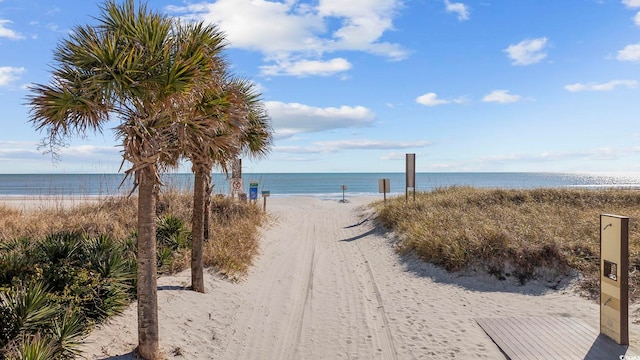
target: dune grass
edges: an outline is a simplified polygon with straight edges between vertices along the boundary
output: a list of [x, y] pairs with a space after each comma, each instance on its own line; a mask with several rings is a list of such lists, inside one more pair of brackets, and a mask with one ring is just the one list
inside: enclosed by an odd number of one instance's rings
[[468, 187], [450, 187], [417, 194], [415, 202], [401, 197], [375, 204], [381, 222], [387, 227], [396, 231], [401, 239], [398, 248], [402, 253], [414, 252], [423, 259], [452, 271], [486, 271], [501, 280], [515, 279], [522, 284], [534, 278], [544, 280], [552, 287], [565, 277], [576, 273], [580, 275], [580, 286], [584, 295], [593, 299], [599, 294], [599, 214], [615, 214], [629, 217], [630, 285], [630, 300], [640, 300], [640, 192], [635, 190], [549, 189], [516, 190], [484, 189]]
[[[135, 234], [137, 214], [136, 197], [114, 196], [105, 198], [97, 202], [91, 201], [68, 207], [57, 206], [45, 207], [30, 211], [24, 211], [0, 205], [0, 242], [18, 238], [44, 239], [48, 235], [60, 232], [76, 232], [90, 236], [107, 235], [122, 242]], [[210, 229], [210, 239], [204, 246], [204, 261], [206, 266], [232, 279], [243, 277], [258, 251], [260, 226], [265, 223], [266, 217], [258, 205], [237, 202], [228, 197], [219, 196], [212, 198]], [[158, 202], [158, 227], [160, 232], [166, 226], [182, 226], [183, 236], [190, 237], [190, 225], [192, 214], [192, 196], [190, 192], [170, 190], [163, 191]], [[188, 250], [190, 243], [179, 247], [172, 245], [174, 259], [170, 265], [160, 269], [165, 273], [173, 273], [189, 267], [190, 255], [177, 250], [184, 248]], [[163, 244], [162, 233], [158, 232], [160, 251]], [[167, 220], [177, 222], [178, 224], [166, 224]]]
[[[30, 353], [49, 359], [66, 359], [77, 355], [78, 346], [92, 327], [119, 313], [135, 298], [136, 280], [136, 198], [110, 197], [99, 202], [93, 201], [66, 207], [60, 206], [44, 207], [26, 211], [0, 206], [0, 358], [35, 358], [24, 355]], [[259, 241], [259, 229], [266, 219], [265, 213], [256, 205], [237, 202], [226, 197], [216, 197], [212, 202], [209, 232], [210, 236], [203, 249], [204, 265], [234, 281], [244, 276], [258, 251]], [[190, 266], [190, 222], [192, 214], [191, 193], [168, 191], [163, 193], [158, 203], [157, 222], [157, 255], [158, 273], [165, 274], [180, 271]]]

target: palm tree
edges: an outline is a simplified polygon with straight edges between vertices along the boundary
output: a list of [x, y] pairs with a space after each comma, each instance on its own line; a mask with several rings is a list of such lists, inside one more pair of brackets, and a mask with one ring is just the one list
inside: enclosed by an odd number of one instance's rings
[[100, 6], [101, 15], [96, 26], [76, 26], [70, 36], [61, 42], [55, 49], [51, 83], [32, 85], [28, 103], [32, 106], [30, 120], [36, 129], [48, 133], [43, 142], [55, 155], [68, 137], [84, 136], [89, 132], [101, 132], [111, 116], [116, 116], [120, 122], [115, 128], [116, 137], [122, 141], [123, 165], [132, 165], [124, 173], [134, 179], [132, 193], [138, 189], [138, 247], [137, 262], [138, 326], [139, 354], [146, 359], [159, 358], [157, 302], [155, 221], [156, 201], [160, 184], [159, 175], [163, 168], [177, 164], [175, 144], [176, 130], [175, 116], [178, 108], [184, 108], [201, 91], [216, 84], [212, 79], [220, 65], [216, 55], [224, 46], [223, 37], [216, 27], [199, 24], [183, 24], [174, 19], [148, 10], [146, 4], [140, 4], [136, 10], [133, 0], [127, 0], [120, 6], [113, 0], [108, 0]]
[[204, 223], [206, 208], [205, 202], [211, 171], [218, 158], [225, 157], [227, 153], [235, 152], [237, 146], [236, 135], [240, 127], [233, 123], [224, 115], [225, 99], [221, 89], [209, 88], [204, 94], [197, 105], [193, 107], [193, 112], [187, 111], [178, 119], [186, 124], [182, 127], [188, 130], [177, 140], [181, 145], [181, 154], [191, 160], [194, 177], [193, 211], [192, 220], [192, 257], [191, 262], [192, 290], [204, 293], [203, 260]]
[[237, 103], [232, 107], [244, 110], [239, 111], [232, 115], [244, 120], [244, 126], [239, 138], [240, 144], [240, 153], [235, 156], [242, 154], [255, 159], [261, 158], [267, 155], [270, 151], [273, 139], [272, 130], [270, 123], [270, 118], [261, 99], [261, 94], [258, 92], [254, 83], [245, 79], [235, 79], [230, 86], [239, 94]]
[[205, 238], [205, 229], [209, 228], [208, 217], [210, 199], [208, 193], [213, 167], [218, 164], [226, 173], [230, 162], [244, 152], [251, 156], [259, 157], [268, 154], [272, 139], [268, 116], [253, 83], [242, 79], [236, 79], [225, 76], [222, 87], [205, 93], [200, 104], [191, 118], [201, 118], [210, 120], [209, 129], [213, 129], [218, 136], [207, 138], [209, 142], [203, 141], [197, 132], [191, 132], [192, 140], [185, 149], [184, 155], [191, 160], [194, 177], [194, 198], [192, 225], [192, 254], [191, 265], [192, 285], [193, 291], [204, 292], [203, 259], [202, 251]]

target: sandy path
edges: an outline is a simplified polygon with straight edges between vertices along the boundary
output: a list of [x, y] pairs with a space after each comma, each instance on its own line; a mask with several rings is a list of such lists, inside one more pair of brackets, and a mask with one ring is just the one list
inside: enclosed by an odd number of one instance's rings
[[353, 205], [322, 202], [315, 200], [301, 200], [297, 211], [273, 211], [278, 218], [278, 224], [267, 232], [263, 257], [257, 266], [258, 271], [252, 273], [246, 284], [250, 301], [243, 306], [244, 310], [235, 323], [236, 333], [221, 359], [278, 359], [325, 358], [329, 359], [350, 358], [371, 359], [375, 358], [396, 359], [397, 353], [380, 294], [370, 265], [358, 242], [363, 236], [362, 227], [357, 225], [362, 220], [355, 216]]
[[[183, 289], [189, 282], [189, 272], [159, 279], [159, 306], [162, 348], [168, 359], [460, 359], [478, 358], [500, 359], [505, 357], [474, 321], [476, 317], [533, 316], [573, 316], [598, 329], [598, 305], [564, 291], [548, 291], [542, 286], [534, 284], [523, 287], [500, 283], [484, 277], [461, 277], [447, 273], [427, 264], [395, 255], [389, 240], [374, 230], [367, 211], [360, 207], [372, 199], [354, 199], [349, 203], [306, 198], [269, 199], [269, 210], [277, 220], [264, 233], [261, 255], [246, 280], [236, 285], [212, 277], [207, 278], [207, 294], [199, 294]], [[129, 353], [136, 345], [135, 305], [128, 311], [91, 335], [85, 354], [87, 359], [134, 359]], [[630, 335], [633, 347], [638, 345], [639, 327], [632, 324]]]

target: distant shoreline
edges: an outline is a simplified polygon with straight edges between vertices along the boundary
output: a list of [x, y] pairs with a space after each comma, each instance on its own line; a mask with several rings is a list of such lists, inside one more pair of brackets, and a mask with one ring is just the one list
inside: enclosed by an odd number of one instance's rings
[[[402, 172], [370, 173], [252, 173], [244, 172], [242, 188], [244, 193], [250, 193], [250, 183], [257, 183], [258, 197], [264, 191], [269, 191], [271, 197], [310, 196], [325, 199], [342, 199], [342, 187], [346, 187], [345, 196], [382, 196], [379, 192], [379, 180], [389, 178], [391, 195], [405, 195], [406, 175]], [[437, 173], [417, 172], [415, 180], [416, 191], [423, 192], [454, 186], [467, 186], [479, 188], [520, 189], [545, 188], [607, 188], [640, 189], [640, 176], [606, 174], [608, 175], [557, 173]], [[124, 174], [62, 174], [18, 175], [0, 174], [0, 196], [16, 195], [20, 196], [39, 197], [97, 196], [128, 195], [133, 186], [129, 179], [122, 185]], [[161, 191], [172, 190], [193, 191], [193, 174], [169, 173], [163, 175]], [[230, 193], [230, 182], [225, 174], [212, 174], [213, 193], [226, 195]]]

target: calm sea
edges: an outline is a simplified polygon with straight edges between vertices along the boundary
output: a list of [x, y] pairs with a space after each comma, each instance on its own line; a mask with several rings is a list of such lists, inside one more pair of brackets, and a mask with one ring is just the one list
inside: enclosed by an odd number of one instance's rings
[[[244, 191], [249, 193], [249, 182], [258, 181], [258, 191], [268, 190], [272, 196], [312, 196], [326, 198], [342, 198], [342, 185], [346, 186], [345, 197], [355, 196], [378, 195], [378, 179], [390, 179], [391, 195], [405, 194], [405, 173], [258, 173], [250, 174], [244, 173], [243, 178]], [[640, 176], [550, 173], [465, 173], [416, 173], [416, 191], [425, 191], [457, 185], [461, 185], [483, 188], [527, 189], [544, 187], [559, 188], [621, 188], [640, 189]], [[123, 182], [123, 174], [0, 174], [0, 195], [26, 195], [30, 196], [69, 195], [80, 195], [84, 196], [126, 194], [131, 188], [131, 181]], [[166, 187], [188, 190], [192, 189], [193, 178], [192, 174], [168, 174], [163, 176], [163, 182]], [[212, 179], [215, 193], [229, 194], [230, 182], [223, 174], [214, 174]]]

